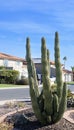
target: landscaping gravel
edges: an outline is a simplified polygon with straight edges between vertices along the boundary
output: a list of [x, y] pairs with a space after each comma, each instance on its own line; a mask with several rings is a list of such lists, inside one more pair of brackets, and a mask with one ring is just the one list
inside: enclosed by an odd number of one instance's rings
[[[14, 126], [13, 130], [74, 130], [74, 124], [70, 123], [70, 122], [63, 118], [57, 123], [53, 125], [42, 126], [38, 120], [37, 120], [35, 116], [32, 108], [29, 108], [29, 109], [19, 112], [17, 110], [17, 113], [9, 116], [7, 117], [6, 118], [4, 122], [5, 123], [9, 125], [10, 124], [12, 124]], [[17, 106], [15, 105], [9, 105], [9, 107], [6, 103], [5, 105], [0, 106], [0, 116], [9, 112], [17, 109]], [[21, 116], [22, 115], [26, 115], [24, 116], [27, 117], [28, 120], [26, 121], [25, 119], [26, 123], [23, 123], [21, 124], [22, 121], [20, 120], [19, 126], [18, 124], [19, 120], [17, 118]], [[25, 101], [25, 107], [30, 106], [31, 106], [31, 102], [27, 102], [27, 104]], [[71, 113], [70, 116], [72, 118], [74, 118], [74, 113]], [[22, 120], [23, 120], [23, 116], [22, 116]], [[9, 129], [7, 130], [11, 130], [13, 129]], [[16, 122], [17, 119], [17, 124]]]
[[[21, 122], [19, 125], [15, 125], [15, 120], [13, 121], [12, 119], [14, 118], [11, 117], [11, 121], [9, 122], [13, 122], [14, 125], [14, 128], [17, 128], [19, 130], [74, 130], [74, 124], [73, 124], [69, 122], [63, 118], [57, 123], [53, 125], [42, 126], [38, 120], [36, 118], [32, 109], [32, 108], [28, 109], [26, 111], [22, 111], [21, 113], [16, 113], [19, 114], [25, 114], [25, 115], [29, 120], [29, 121], [21, 125]], [[6, 121], [9, 121], [7, 119], [6, 117]]]

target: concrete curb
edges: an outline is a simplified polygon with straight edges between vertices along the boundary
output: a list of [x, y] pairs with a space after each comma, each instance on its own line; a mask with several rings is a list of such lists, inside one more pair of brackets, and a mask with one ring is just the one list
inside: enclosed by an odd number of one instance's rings
[[26, 86], [14, 87], [8, 87], [0, 88], [0, 90], [9, 89], [18, 89], [25, 88], [29, 88], [29, 85], [26, 85]]
[[[21, 89], [21, 88], [29, 88], [29, 85], [19, 86], [19, 85], [17, 87], [4, 87], [4, 88], [0, 88], [0, 90], [3, 90], [3, 89]], [[42, 84], [40, 84], [38, 87], [42, 87]], [[19, 86], [19, 87], [18, 87]]]
[[27, 102], [31, 101], [31, 100], [30, 96], [29, 98], [22, 99], [18, 99], [6, 100], [0, 101], [0, 105], [4, 105], [6, 103], [13, 102], [17, 102], [22, 101]]

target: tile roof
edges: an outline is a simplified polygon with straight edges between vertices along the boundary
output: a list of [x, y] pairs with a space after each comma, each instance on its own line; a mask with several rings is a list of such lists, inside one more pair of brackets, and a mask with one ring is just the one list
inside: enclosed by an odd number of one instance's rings
[[68, 73], [72, 73], [72, 71], [65, 69], [63, 69], [63, 72]]
[[26, 61], [22, 58], [21, 58], [7, 54], [3, 53], [0, 53], [0, 59], [5, 59], [17, 61], [21, 61], [23, 62]]
[[[41, 63], [41, 58], [33, 58], [34, 63]], [[51, 66], [52, 65], [55, 65], [55, 62], [54, 61], [50, 61]], [[60, 65], [63, 66], [63, 64]]]
[[[41, 63], [41, 58], [33, 58], [33, 62], [36, 63]], [[54, 65], [56, 64], [52, 61], [50, 61], [50, 64]]]

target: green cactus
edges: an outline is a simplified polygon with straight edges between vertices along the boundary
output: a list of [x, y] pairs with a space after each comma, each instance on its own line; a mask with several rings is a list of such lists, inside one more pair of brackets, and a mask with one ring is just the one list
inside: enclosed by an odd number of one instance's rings
[[49, 55], [49, 50], [47, 50], [45, 40], [43, 37], [41, 40], [42, 44], [41, 49], [41, 54], [42, 54], [41, 58], [42, 66], [42, 75], [43, 85], [41, 93], [39, 92], [37, 79], [35, 66], [31, 58], [30, 47], [30, 42], [29, 38], [27, 38], [26, 43], [26, 58], [27, 62], [28, 74], [30, 89], [30, 93], [32, 104], [32, 106], [36, 116], [41, 123], [44, 124], [53, 124], [59, 121], [62, 117], [65, 110], [66, 104], [67, 99], [66, 101], [67, 94], [66, 89], [66, 83], [63, 83], [62, 78], [62, 72], [60, 60], [60, 54], [59, 43], [58, 32], [55, 32], [55, 59], [56, 75], [57, 88], [56, 92], [52, 91], [51, 87], [51, 83], [49, 78], [50, 74], [50, 65], [49, 58], [50, 60]]

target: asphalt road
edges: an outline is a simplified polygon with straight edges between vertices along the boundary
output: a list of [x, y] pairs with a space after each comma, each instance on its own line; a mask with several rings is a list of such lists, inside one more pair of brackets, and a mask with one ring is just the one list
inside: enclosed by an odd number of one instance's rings
[[[26, 99], [30, 99], [29, 88], [29, 86], [24, 86], [26, 87], [22, 87], [18, 88], [20, 87], [16, 88], [5, 88], [7, 89], [3, 88], [5, 89], [0, 89], [0, 101], [7, 100], [16, 100], [21, 99], [22, 100]], [[68, 89], [70, 89], [74, 94], [74, 85], [68, 85]], [[39, 88], [41, 91], [41, 86]]]
[[22, 87], [20, 88], [14, 88], [8, 89], [10, 88], [6, 89], [0, 89], [0, 101], [5, 100], [9, 100], [18, 99], [22, 99], [29, 98], [30, 97], [29, 92], [29, 88], [25, 88], [24, 86], [24, 88]]
[[[27, 87], [25, 86], [26, 87], [22, 87], [18, 88], [20, 87], [16, 88], [8, 88], [4, 89], [6, 88], [0, 89], [0, 101], [7, 100], [16, 100], [20, 99], [24, 100], [25, 99], [30, 99], [29, 89], [28, 85]], [[39, 87], [40, 89], [42, 88], [40, 87]]]

